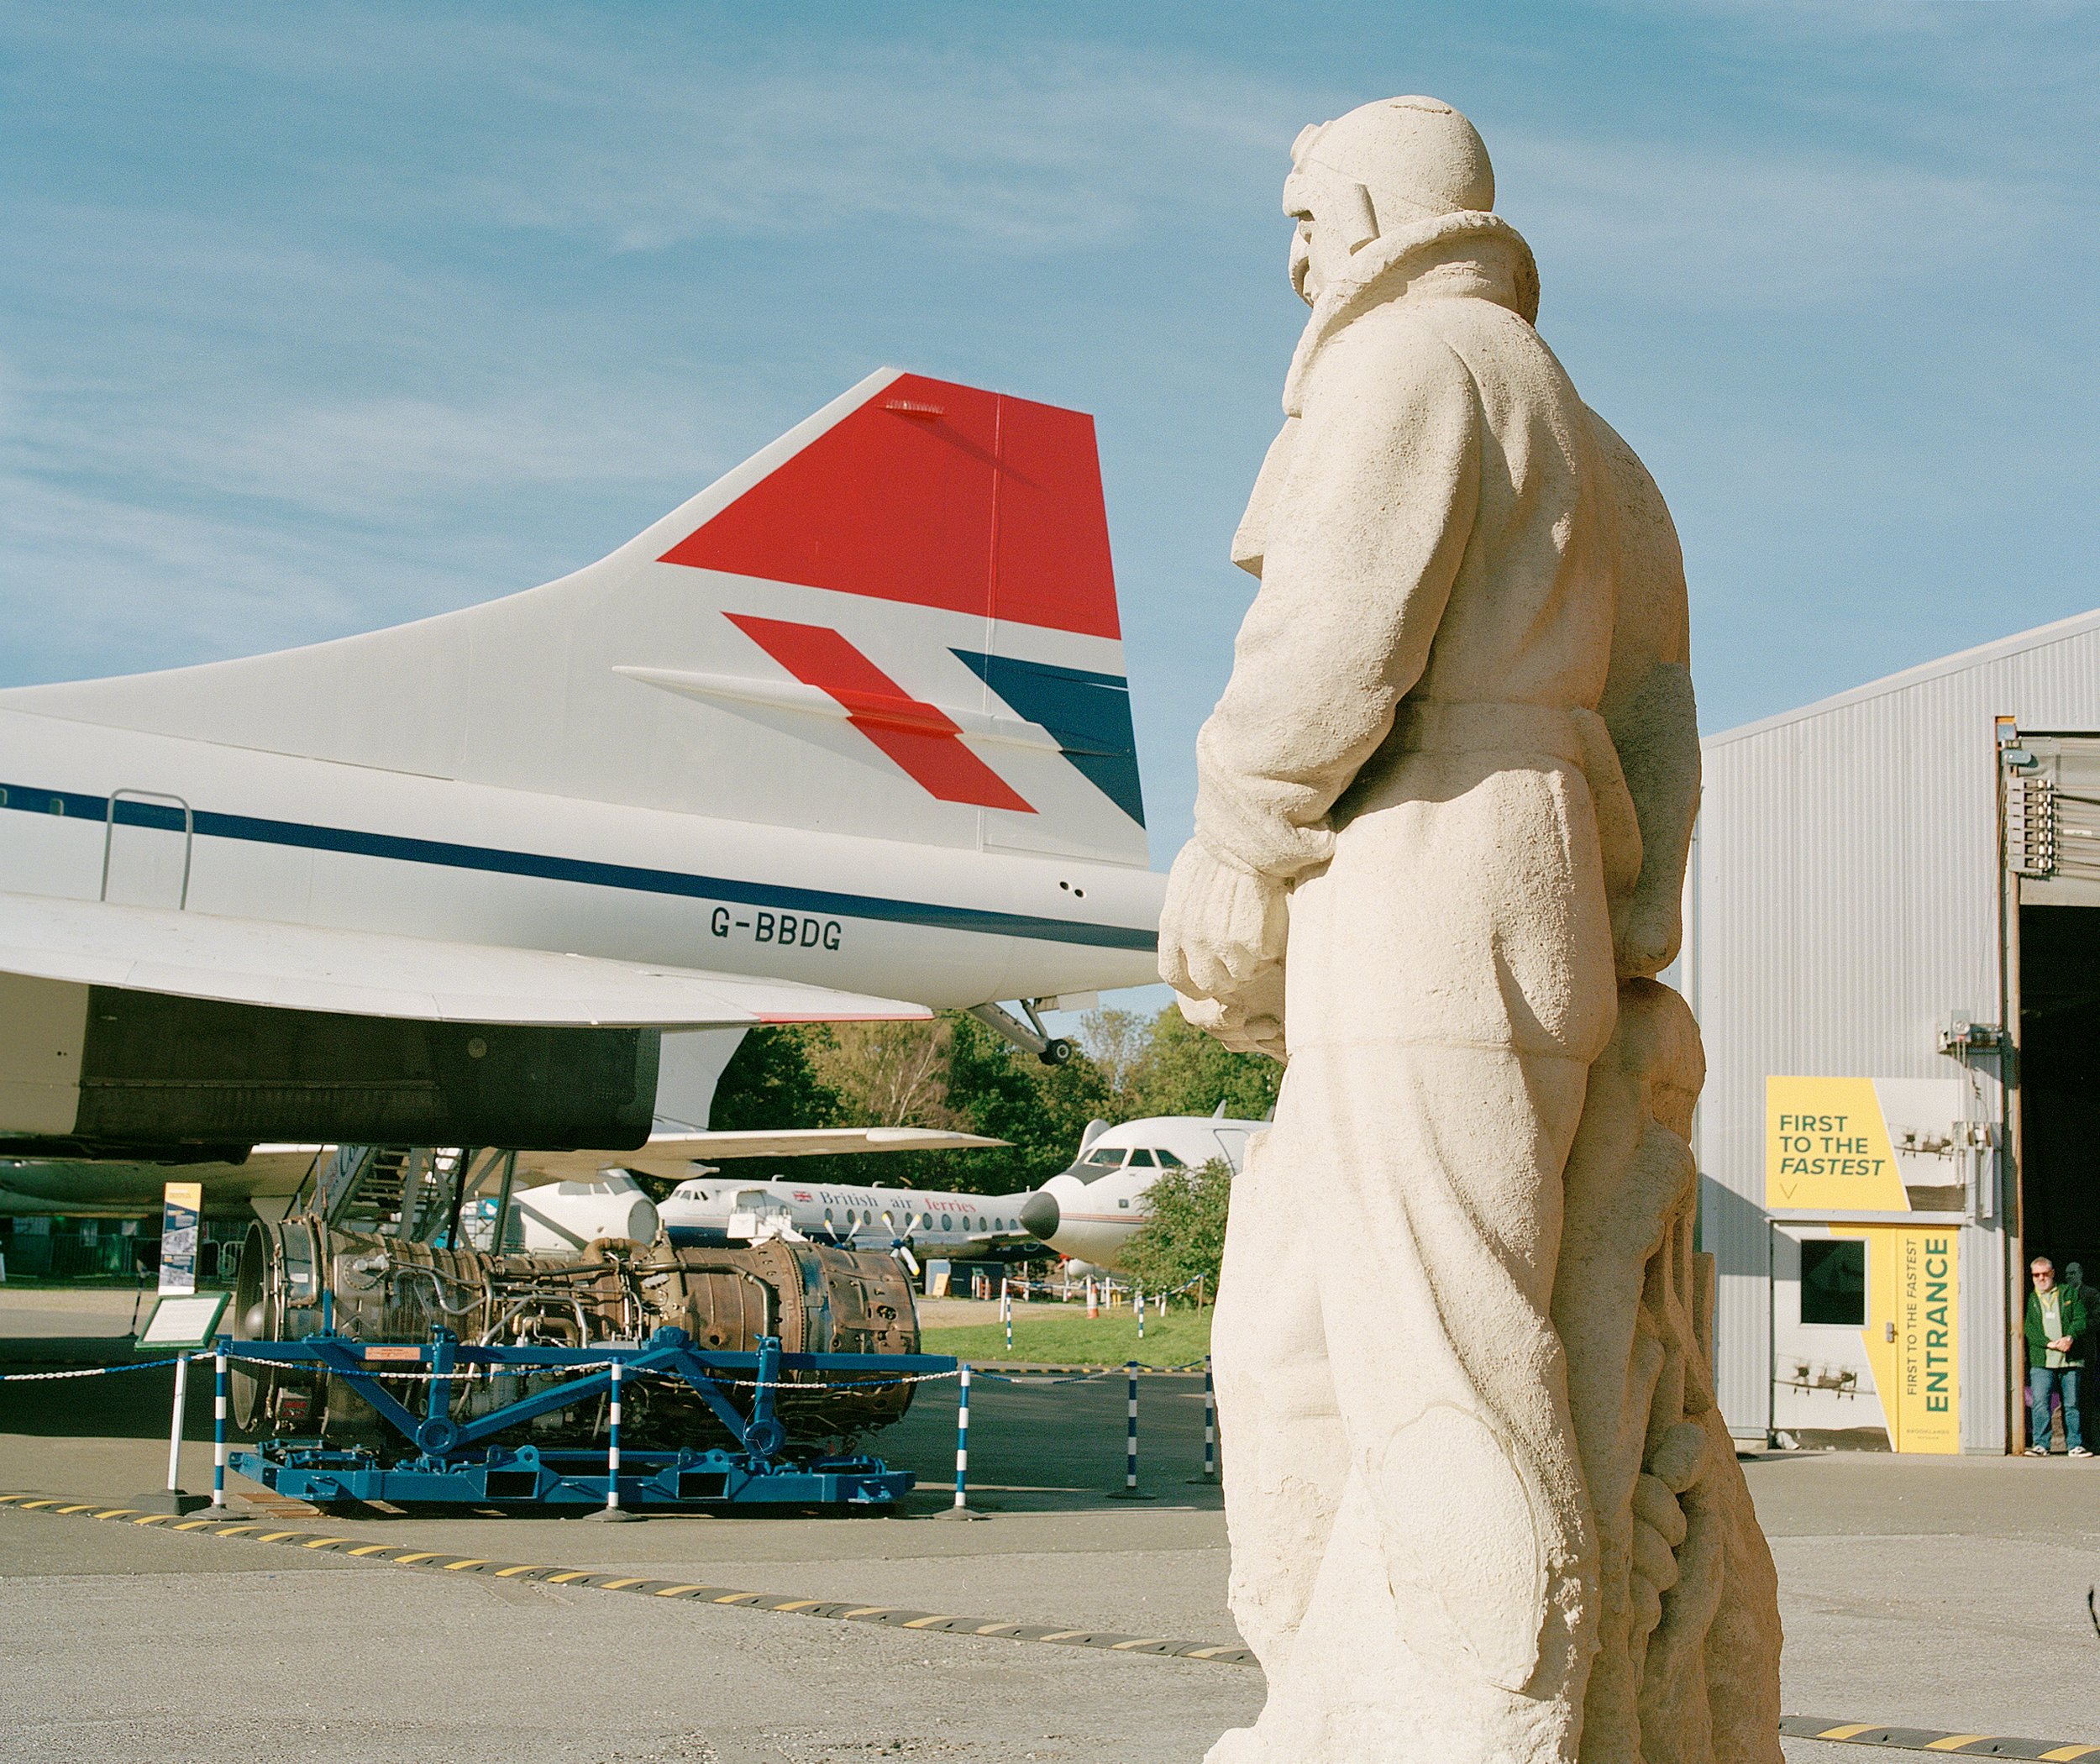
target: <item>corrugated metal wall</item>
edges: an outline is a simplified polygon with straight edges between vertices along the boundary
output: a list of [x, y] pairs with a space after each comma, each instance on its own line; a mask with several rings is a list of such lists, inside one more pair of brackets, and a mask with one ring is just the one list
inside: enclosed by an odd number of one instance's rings
[[[1937, 1050], [1938, 1028], [1953, 1011], [1992, 1024], [2001, 1017], [1994, 717], [2010, 714], [2031, 730], [2100, 730], [2100, 612], [1963, 654], [1706, 741], [1704, 795], [1691, 885], [1692, 925], [1683, 978], [1702, 1026], [1710, 1068], [1697, 1124], [1704, 1244], [1719, 1258], [1717, 1341], [1722, 1408], [1739, 1435], [1762, 1432], [1769, 1386], [1767, 1219], [1762, 1208], [1764, 1088], [1768, 1074], [1945, 1079], [1962, 1068]], [[1962, 1415], [1965, 1446], [2002, 1447], [2005, 1398], [2003, 1247], [1996, 1220], [1963, 1232]], [[1978, 1065], [1971, 1088], [1971, 1119], [2001, 1119], [1995, 1067]]]

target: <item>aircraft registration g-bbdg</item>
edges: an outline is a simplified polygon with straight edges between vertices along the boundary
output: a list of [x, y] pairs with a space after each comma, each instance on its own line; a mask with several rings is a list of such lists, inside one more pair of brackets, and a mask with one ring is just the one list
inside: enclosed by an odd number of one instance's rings
[[543, 587], [418, 622], [277, 654], [134, 676], [0, 690], [0, 1211], [155, 1203], [170, 1164], [192, 1164], [211, 1203], [295, 1187], [248, 1156], [270, 1142], [636, 1148], [658, 1117], [697, 1126], [737, 1035], [753, 1024], [923, 1016], [932, 1008], [974, 1008], [1022, 1045], [1055, 1059], [1036, 1006], [1152, 979], [1162, 877], [1151, 874], [1093, 423], [1082, 413], [884, 369], [601, 561]]

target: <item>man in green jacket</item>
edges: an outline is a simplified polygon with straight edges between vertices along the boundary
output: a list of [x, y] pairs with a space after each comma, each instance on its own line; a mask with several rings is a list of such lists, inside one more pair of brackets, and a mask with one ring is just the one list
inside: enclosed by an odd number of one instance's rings
[[2057, 1285], [2052, 1261], [2039, 1256], [2030, 1264], [2031, 1289], [2026, 1308], [2024, 1332], [2027, 1344], [2031, 1456], [2047, 1457], [2051, 1442], [2051, 1395], [2061, 1393], [2068, 1456], [2084, 1458], [2092, 1455], [2083, 1443], [2080, 1410], [2080, 1388], [2083, 1367], [2080, 1345], [2090, 1323], [2081, 1290]]

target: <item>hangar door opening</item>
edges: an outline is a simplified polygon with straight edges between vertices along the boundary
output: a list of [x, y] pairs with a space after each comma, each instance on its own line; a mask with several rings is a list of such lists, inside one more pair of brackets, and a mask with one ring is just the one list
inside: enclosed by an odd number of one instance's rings
[[[2100, 737], [2022, 734], [2007, 753], [2008, 942], [2016, 1048], [2015, 1121], [2023, 1256], [2048, 1255], [2061, 1272], [2068, 1262], [2081, 1263], [2088, 1284], [2100, 1285]], [[2023, 1266], [2013, 1303], [2023, 1309], [2028, 1284]]]

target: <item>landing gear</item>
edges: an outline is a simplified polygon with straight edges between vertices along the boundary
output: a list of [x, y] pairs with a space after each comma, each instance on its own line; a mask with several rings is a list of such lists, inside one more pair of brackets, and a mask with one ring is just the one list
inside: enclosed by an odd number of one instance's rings
[[1068, 1038], [1050, 1037], [1043, 1025], [1037, 1011], [1038, 1000], [1025, 1000], [1018, 1001], [1026, 1021], [1016, 1018], [996, 1002], [970, 1007], [969, 1014], [987, 1025], [1015, 1046], [1034, 1055], [1044, 1066], [1057, 1067], [1068, 1063], [1075, 1051], [1074, 1044]]

